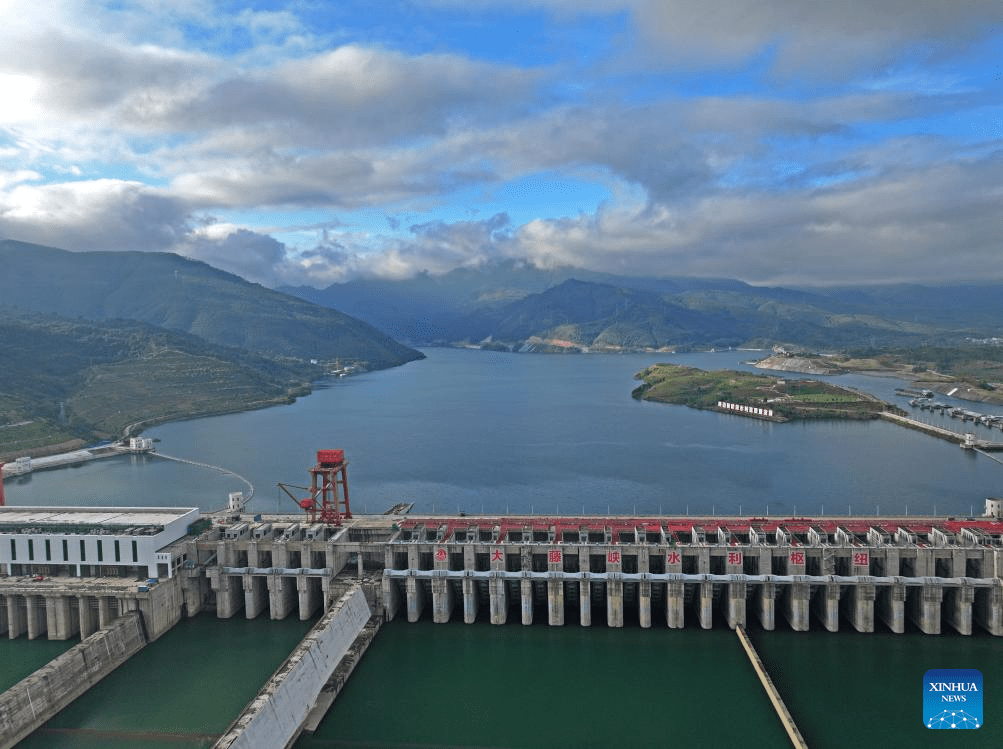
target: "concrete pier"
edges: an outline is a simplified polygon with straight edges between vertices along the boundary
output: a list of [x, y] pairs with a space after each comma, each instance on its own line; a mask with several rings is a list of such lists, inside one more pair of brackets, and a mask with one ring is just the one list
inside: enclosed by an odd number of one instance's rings
[[453, 588], [449, 579], [444, 578], [433, 578], [431, 582], [433, 615], [433, 621], [436, 623], [445, 623], [449, 621], [452, 615], [454, 603], [454, 597]]
[[905, 614], [906, 586], [901, 583], [896, 583], [883, 589], [879, 593], [876, 605], [881, 619], [893, 633], [902, 634], [905, 630]]
[[424, 601], [424, 591], [420, 582], [414, 577], [410, 577], [405, 580], [406, 590], [406, 603], [408, 622], [413, 623], [419, 621], [422, 613]]
[[825, 628], [831, 632], [837, 632], [839, 628], [840, 600], [840, 586], [834, 583], [830, 583], [819, 587], [814, 594], [814, 611]]
[[766, 631], [774, 631], [776, 621], [775, 612], [776, 608], [775, 601], [777, 594], [777, 587], [775, 583], [771, 581], [765, 581], [759, 587], [759, 591], [756, 598], [757, 612], [761, 625]]
[[293, 608], [298, 602], [294, 579], [275, 574], [267, 576], [267, 582], [269, 613], [272, 620], [283, 620], [292, 612]]
[[36, 639], [46, 633], [47, 618], [43, 599], [35, 595], [30, 595], [25, 597], [25, 601], [27, 625], [27, 634], [29, 640]]
[[297, 586], [299, 617], [301, 621], [306, 621], [312, 618], [320, 606], [322, 601], [321, 590], [321, 584], [319, 579], [303, 575], [297, 578]]
[[685, 585], [681, 582], [669, 582], [666, 586], [666, 612], [667, 626], [672, 629], [680, 629], [684, 627], [685, 623], [684, 605], [685, 601]]
[[562, 580], [547, 580], [548, 609], [548, 624], [552, 626], [563, 626], [565, 622], [564, 589], [564, 584]]
[[532, 580], [528, 578], [524, 578], [520, 584], [521, 616], [523, 625], [531, 625], [533, 622], [533, 593]]
[[[548, 622], [549, 626], [563, 626], [565, 622], [564, 581], [558, 577], [547, 580]], [[548, 549], [548, 574], [563, 572], [563, 551], [559, 548], [552, 548]]]
[[76, 601], [67, 596], [47, 596], [45, 600], [46, 618], [46, 628], [49, 640], [68, 640], [80, 631], [79, 622], [79, 608]]
[[910, 616], [913, 622], [926, 634], [941, 634], [941, 604], [943, 596], [943, 587], [931, 578], [925, 586], [913, 592], [909, 599], [910, 607]]
[[876, 591], [875, 587], [865, 576], [858, 584], [850, 587], [846, 597], [848, 617], [856, 631], [863, 633], [874, 633], [874, 620]]
[[118, 608], [117, 599], [111, 598], [107, 596], [98, 596], [98, 625], [99, 629], [104, 629], [110, 626], [118, 616]]
[[974, 620], [994, 636], [1003, 636], [1003, 586], [998, 579], [995, 585], [990, 588], [976, 591], [976, 597], [973, 616]]
[[479, 599], [476, 581], [472, 578], [466, 578], [462, 581], [463, 599], [463, 607], [464, 623], [471, 624], [476, 621], [479, 607]]
[[220, 573], [218, 568], [210, 571], [210, 581], [216, 596], [216, 609], [218, 618], [227, 619], [236, 615], [244, 605], [243, 580], [239, 577]]
[[748, 584], [743, 581], [736, 581], [727, 584], [727, 596], [723, 599], [725, 603], [724, 610], [727, 623], [732, 630], [740, 627], [745, 628], [747, 623], [747, 592]]
[[713, 605], [714, 587], [713, 583], [703, 582], [698, 584], [698, 595], [693, 599], [697, 609], [699, 625], [704, 629], [711, 629], [713, 626]]
[[23, 597], [14, 595], [6, 595], [7, 621], [8, 635], [10, 639], [16, 639], [27, 632], [27, 615], [25, 602]]
[[617, 628], [624, 626], [624, 585], [622, 575], [623, 566], [622, 561], [622, 551], [615, 547], [607, 547], [605, 568], [607, 576], [606, 584], [607, 626]]
[[608, 579], [606, 585], [607, 621], [607, 626], [619, 628], [624, 626], [624, 609], [623, 592], [624, 584], [622, 580], [616, 579]]
[[587, 580], [581, 580], [579, 586], [580, 626], [586, 627], [591, 626], [592, 622], [591, 611], [592, 613], [591, 590], [591, 583]]
[[795, 582], [786, 588], [783, 603], [783, 614], [794, 631], [807, 631], [809, 627], [809, 603], [811, 592], [810, 586], [804, 582], [798, 580], [806, 575], [807, 551], [799, 546], [788, 551], [782, 559], [786, 574], [794, 577]]
[[946, 609], [945, 619], [962, 635], [972, 635], [973, 605], [975, 597], [975, 592], [973, 587], [968, 584], [961, 587], [946, 590], [944, 605]]
[[651, 603], [651, 592], [652, 584], [646, 580], [638, 583], [638, 601], [639, 623], [642, 628], [651, 628], [652, 624]]
[[84, 595], [78, 598], [78, 616], [80, 636], [82, 641], [98, 630], [96, 603], [92, 597]]
[[507, 583], [504, 577], [493, 577], [488, 581], [489, 589], [489, 596], [490, 618], [492, 624], [500, 625], [507, 623], [508, 605]]
[[250, 574], [243, 575], [244, 605], [245, 615], [247, 619], [254, 619], [263, 611], [268, 603], [269, 599], [267, 592], [266, 580], [264, 577]]

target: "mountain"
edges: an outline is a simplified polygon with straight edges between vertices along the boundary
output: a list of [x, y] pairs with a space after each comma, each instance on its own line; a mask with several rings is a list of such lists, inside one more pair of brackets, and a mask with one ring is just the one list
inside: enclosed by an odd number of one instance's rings
[[129, 425], [142, 426], [166, 420], [245, 409], [289, 401], [295, 395], [307, 392], [313, 367], [275, 361], [243, 350], [213, 345], [194, 335], [169, 331], [136, 321], [91, 322], [29, 312], [0, 307], [0, 348], [7, 353], [0, 376], [0, 455], [5, 459], [23, 454], [38, 455], [41, 447], [56, 445], [68, 450], [96, 440], [121, 436]]
[[490, 342], [495, 347], [540, 350], [638, 350], [667, 347], [766, 346], [784, 343], [816, 348], [879, 347], [953, 343], [971, 337], [995, 335], [1003, 323], [1003, 285], [958, 284], [951, 286], [898, 285], [830, 288], [759, 287], [728, 279], [651, 278], [621, 277], [567, 268], [540, 270], [526, 264], [507, 261], [475, 269], [459, 269], [438, 277], [425, 274], [402, 281], [362, 280], [332, 285], [325, 289], [289, 288], [283, 290], [364, 319], [385, 332], [415, 344]]
[[243, 349], [274, 358], [352, 362], [370, 369], [389, 367], [422, 358], [420, 353], [402, 345], [366, 323], [342, 313], [249, 282], [201, 262], [166, 253], [128, 252], [73, 252], [8, 240], [0, 241], [0, 303], [23, 310], [96, 321], [123, 319], [139, 321], [170, 330], [192, 334], [214, 344]]

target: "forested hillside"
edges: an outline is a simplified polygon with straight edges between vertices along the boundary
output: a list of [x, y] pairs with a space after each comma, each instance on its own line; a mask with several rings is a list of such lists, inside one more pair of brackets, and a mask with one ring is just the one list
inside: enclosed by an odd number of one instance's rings
[[120, 435], [126, 427], [205, 413], [218, 413], [287, 401], [297, 393], [307, 392], [310, 379], [322, 373], [316, 366], [282, 363], [244, 351], [213, 345], [195, 336], [162, 330], [136, 321], [87, 322], [0, 308], [0, 349], [5, 353], [0, 382], [0, 457], [34, 453], [46, 445], [61, 444], [66, 448]]

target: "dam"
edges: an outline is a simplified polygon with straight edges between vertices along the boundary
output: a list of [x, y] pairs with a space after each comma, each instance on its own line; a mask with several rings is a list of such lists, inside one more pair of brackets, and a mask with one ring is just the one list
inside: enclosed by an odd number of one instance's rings
[[[384, 515], [352, 515], [341, 451], [321, 451], [297, 514], [248, 514], [237, 495], [226, 510], [205, 515], [192, 508], [0, 507], [0, 636], [80, 640], [85, 651], [68, 662], [91, 663], [95, 632], [121, 639], [122, 658], [163, 634], [183, 618], [207, 612], [221, 618], [321, 619], [226, 734], [226, 746], [252, 745], [257, 732], [274, 730], [276, 715], [295, 715], [267, 738], [270, 745], [289, 745], [320, 705], [329, 704], [382, 623], [392, 620], [502, 624], [710, 629], [723, 623], [737, 631], [750, 624], [806, 632], [814, 618], [828, 630], [906, 633], [909, 621], [922, 633], [935, 635], [949, 628], [968, 636], [978, 627], [997, 637], [1003, 634], [1003, 589], [1000, 571], [1003, 531], [1000, 500], [989, 499], [984, 517], [693, 517], [432, 515], [412, 516], [397, 506]], [[40, 677], [10, 698], [22, 706], [44, 680]], [[295, 714], [284, 706], [302, 706]]]
[[[795, 631], [806, 631], [813, 615], [831, 632], [843, 626], [870, 633], [879, 619], [893, 632], [903, 633], [907, 618], [926, 634], [939, 634], [945, 625], [969, 636], [976, 625], [996, 636], [1003, 635], [1003, 522], [995, 518], [720, 518], [359, 516], [345, 518], [340, 526], [304, 521], [304, 516], [180, 513], [175, 521], [178, 538], [155, 551], [152, 564], [136, 566], [131, 554], [143, 552], [136, 542], [116, 539], [108, 544], [123, 561], [115, 565], [108, 559], [87, 565], [74, 558], [100, 542], [94, 532], [74, 539], [66, 526], [70, 508], [59, 508], [61, 528], [45, 529], [41, 516], [57, 509], [0, 507], [0, 634], [59, 639], [89, 635], [129, 611], [142, 611], [153, 640], [181, 618], [212, 610], [219, 618], [263, 616], [307, 620], [329, 609], [350, 583], [360, 584], [373, 611], [387, 621], [401, 615], [414, 622], [428, 611], [437, 623], [457, 618], [472, 624], [482, 610], [494, 625], [508, 622], [622, 626], [627, 615], [644, 628], [654, 626], [711, 628], [719, 616], [733, 629], [755, 618], [769, 631], [782, 619]], [[10, 532], [11, 518], [28, 512], [36, 527]], [[136, 522], [137, 514], [123, 513], [119, 522]]]

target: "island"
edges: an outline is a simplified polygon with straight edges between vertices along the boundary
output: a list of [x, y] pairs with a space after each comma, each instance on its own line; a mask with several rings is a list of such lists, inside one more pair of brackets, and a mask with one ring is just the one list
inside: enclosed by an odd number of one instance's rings
[[794, 379], [729, 370], [707, 371], [692, 367], [672, 364], [655, 364], [634, 375], [643, 382], [631, 394], [636, 399], [690, 406], [694, 408], [726, 411], [778, 422], [802, 419], [876, 419], [889, 405], [869, 394], [810, 379]]

